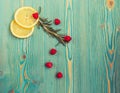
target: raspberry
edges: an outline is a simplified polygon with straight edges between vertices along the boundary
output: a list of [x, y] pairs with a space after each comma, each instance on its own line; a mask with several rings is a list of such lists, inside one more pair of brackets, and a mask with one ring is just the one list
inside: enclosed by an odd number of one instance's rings
[[39, 15], [37, 11], [36, 13], [34, 13], [31, 15], [35, 18], [33, 19], [38, 19]]
[[59, 25], [61, 23], [60, 19], [56, 18], [54, 21], [55, 26], [56, 25]]

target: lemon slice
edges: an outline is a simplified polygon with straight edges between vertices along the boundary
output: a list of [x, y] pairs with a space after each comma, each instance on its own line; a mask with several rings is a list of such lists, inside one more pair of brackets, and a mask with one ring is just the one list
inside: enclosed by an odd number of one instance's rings
[[25, 28], [31, 28], [36, 25], [39, 19], [39, 18], [36, 19], [31, 15], [37, 12], [36, 10], [31, 7], [21, 7], [23, 8], [19, 8], [15, 13], [15, 16], [14, 17], [17, 24]]
[[24, 28], [20, 26], [13, 20], [11, 23], [10, 28], [11, 32], [15, 37], [20, 38], [26, 38], [32, 35], [33, 31], [34, 31], [34, 27], [30, 28]]

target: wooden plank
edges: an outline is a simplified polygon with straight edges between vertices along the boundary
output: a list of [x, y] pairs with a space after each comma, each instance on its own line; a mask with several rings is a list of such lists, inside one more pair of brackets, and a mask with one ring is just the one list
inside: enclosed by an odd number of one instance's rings
[[[92, 0], [94, 1], [86, 0], [46, 0], [48, 1], [42, 0], [11, 0], [2, 0], [0, 4], [0, 12], [1, 10], [0, 18], [1, 22], [0, 27], [1, 32], [0, 35], [0, 93], [120, 93], [119, 85], [120, 86], [119, 78], [120, 79], [119, 67], [120, 67], [119, 61], [120, 59], [119, 57], [120, 53], [119, 49], [120, 31], [119, 33], [120, 27], [119, 17], [120, 1], [118, 0]], [[30, 6], [36, 9], [41, 5], [42, 9], [40, 16], [45, 17], [49, 19], [54, 20], [54, 18], [60, 18], [61, 22], [59, 26], [52, 25], [55, 29], [62, 28], [61, 34], [62, 33], [72, 36], [72, 41], [64, 47], [64, 46], [60, 45], [56, 46], [57, 42], [58, 41], [48, 36], [41, 28], [39, 30], [36, 26], [34, 33], [30, 38], [26, 39], [17, 39], [11, 35], [9, 27], [10, 23], [14, 18], [14, 13], [18, 8], [24, 6]], [[53, 61], [53, 69], [47, 69], [44, 65], [48, 61]], [[58, 51], [55, 56], [51, 56], [48, 51], [52, 48], [56, 48]], [[58, 80], [55, 76], [60, 70], [63, 74], [63, 78]]]

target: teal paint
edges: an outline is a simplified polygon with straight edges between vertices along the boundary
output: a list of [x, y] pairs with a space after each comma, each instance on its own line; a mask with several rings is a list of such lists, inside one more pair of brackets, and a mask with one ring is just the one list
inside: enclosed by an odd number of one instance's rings
[[[92, 0], [94, 1], [86, 0], [46, 0], [48, 1], [42, 0], [11, 0], [13, 1], [7, 0], [2, 0], [0, 4], [0, 12], [1, 10], [0, 19], [1, 22], [0, 27], [1, 34], [0, 32], [0, 93], [7, 93], [13, 90], [17, 93], [119, 93], [120, 89], [119, 90], [120, 83], [119, 81], [120, 77], [119, 68], [120, 67], [119, 60], [120, 50], [119, 52], [120, 39], [119, 35], [120, 35], [119, 29], [120, 21], [119, 23], [120, 16], [119, 18], [120, 12], [119, 13], [120, 5], [120, 0], [115, 0], [115, 4], [114, 8], [110, 10], [106, 5], [106, 0]], [[59, 33], [64, 33], [72, 36], [72, 42], [65, 46], [60, 45], [55, 47], [57, 41], [49, 36], [41, 29], [36, 28], [33, 34], [30, 38], [26, 39], [18, 39], [12, 36], [9, 29], [9, 25], [14, 17], [14, 13], [20, 6], [30, 6], [36, 9], [40, 6], [42, 7], [41, 17], [46, 17], [52, 20], [57, 17], [61, 19], [62, 23], [58, 26], [51, 25], [55, 28], [62, 28], [62, 31]], [[43, 65], [48, 61], [52, 61], [54, 65], [52, 69], [48, 69]], [[49, 50], [54, 47], [58, 50], [58, 53], [54, 56], [49, 55]], [[55, 74], [59, 71], [63, 72], [64, 77], [59, 80], [55, 78]], [[27, 59], [22, 59], [22, 57], [25, 53]]]

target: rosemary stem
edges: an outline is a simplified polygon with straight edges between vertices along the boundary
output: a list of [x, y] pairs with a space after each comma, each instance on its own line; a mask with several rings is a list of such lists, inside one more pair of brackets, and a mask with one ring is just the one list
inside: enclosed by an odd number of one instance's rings
[[[63, 39], [63, 36], [60, 36], [59, 33], [58, 35], [56, 31], [55, 33], [54, 29], [50, 30], [52, 29], [49, 29], [49, 25], [44, 24], [43, 20], [40, 18], [39, 19], [39, 23], [40, 25], [44, 30], [46, 32], [57, 39], [58, 41], [64, 45], [65, 45], [65, 43]], [[52, 32], [52, 30], [53, 30], [53, 31]]]

